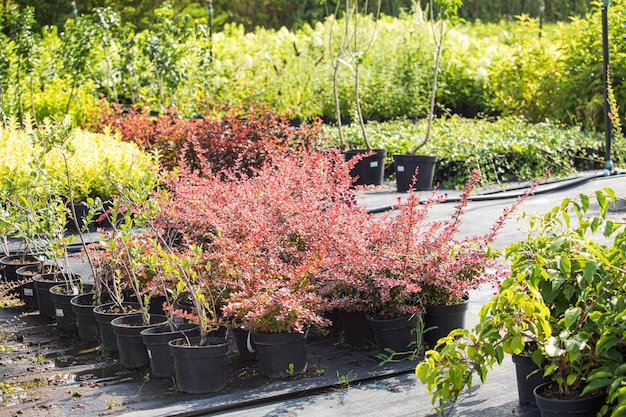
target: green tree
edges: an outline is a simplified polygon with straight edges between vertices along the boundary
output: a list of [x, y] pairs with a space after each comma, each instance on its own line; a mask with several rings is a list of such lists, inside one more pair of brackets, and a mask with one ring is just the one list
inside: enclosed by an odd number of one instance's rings
[[[23, 124], [24, 120], [23, 98], [22, 85], [23, 77], [28, 76], [31, 95], [31, 103], [34, 92], [32, 75], [37, 57], [37, 38], [32, 29], [35, 22], [33, 9], [28, 7], [23, 9], [16, 7], [10, 7], [4, 17], [4, 27], [13, 45], [13, 51], [17, 61], [15, 69], [15, 84], [17, 91], [20, 119]], [[32, 112], [34, 118], [35, 112], [33, 106]], [[7, 61], [3, 65], [7, 66]]]
[[7, 123], [5, 107], [5, 95], [11, 83], [13, 77], [13, 73], [11, 70], [11, 59], [13, 52], [13, 45], [9, 37], [4, 34], [4, 19], [0, 19], [0, 122], [4, 125]]
[[185, 15], [176, 15], [172, 6], [166, 3], [163, 7], [155, 11], [155, 19], [148, 30], [141, 33], [141, 44], [143, 52], [152, 64], [160, 104], [175, 106], [175, 95], [176, 89], [186, 75], [184, 66], [180, 62], [186, 52], [184, 45], [193, 27], [191, 19]]

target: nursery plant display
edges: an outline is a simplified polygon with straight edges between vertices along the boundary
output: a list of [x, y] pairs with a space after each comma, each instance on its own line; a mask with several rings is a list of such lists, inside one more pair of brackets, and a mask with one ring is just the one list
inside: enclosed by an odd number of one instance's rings
[[[0, 13], [0, 232], [3, 250], [19, 238], [37, 266], [54, 265], [59, 286], [74, 295], [93, 282], [93, 292], [73, 299], [80, 303], [47, 309], [37, 301], [41, 319], [56, 318], [57, 337], [75, 340], [75, 330], [84, 343], [99, 343], [102, 356], [128, 370], [152, 368], [153, 375], [182, 393], [217, 393], [234, 383], [226, 378], [232, 364], [241, 365], [245, 352], [256, 353], [241, 367], [269, 379], [309, 378], [325, 370], [310, 367], [311, 341], [337, 330], [338, 318], [359, 315], [365, 331], [349, 342], [346, 324], [336, 349], [369, 350], [377, 343], [379, 352], [370, 355], [386, 365], [401, 359], [417, 360], [426, 348], [432, 348], [416, 373], [433, 387], [449, 378], [472, 385], [467, 373], [476, 367], [481, 375], [506, 352], [516, 354], [531, 340], [537, 343], [535, 359], [558, 392], [604, 393], [602, 413], [618, 416], [623, 406], [620, 319], [621, 227], [603, 218], [607, 202], [616, 196], [597, 194], [602, 217], [586, 223], [587, 200], [566, 203], [536, 223], [544, 230], [506, 251], [514, 271], [482, 313], [479, 331], [454, 330], [442, 343], [436, 341], [451, 330], [430, 320], [440, 308], [459, 307], [458, 320], [450, 328], [461, 328], [469, 291], [509, 275], [491, 244], [524, 197], [510, 205], [487, 232], [465, 238], [457, 237], [473, 188], [480, 184], [537, 178], [549, 170], [557, 176], [595, 167], [603, 145], [592, 129], [597, 125], [597, 86], [590, 80], [596, 60], [588, 48], [597, 25], [597, 13], [571, 23], [570, 29], [550, 28], [539, 41], [526, 39], [534, 22], [522, 16], [516, 24], [466, 26], [456, 19], [460, 0], [431, 0], [399, 17], [361, 15], [357, 2], [336, 2], [346, 9], [310, 28], [248, 31], [231, 24], [215, 35], [200, 19], [191, 18], [166, 5], [154, 11], [155, 18], [142, 33], [126, 26], [110, 8], [69, 20], [60, 32], [50, 27], [35, 35], [31, 10], [7, 6]], [[450, 218], [432, 222], [427, 218], [444, 198], [410, 191], [399, 199], [392, 214], [373, 215], [358, 203], [359, 187], [352, 174], [358, 161], [379, 169], [389, 162], [384, 154], [413, 152], [416, 137], [426, 137], [422, 150], [437, 155], [436, 182], [464, 190]], [[91, 275], [78, 278], [68, 269], [70, 252], [80, 246], [91, 267]], [[367, 152], [380, 147], [380, 156], [351, 159], [347, 149], [362, 138]], [[78, 322], [89, 308], [105, 327], [82, 329]], [[615, 66], [614, 105], [623, 95], [620, 55]], [[340, 150], [317, 118], [339, 125]], [[574, 232], [562, 233], [555, 223], [569, 224], [568, 206], [579, 216]], [[622, 36], [623, 3], [619, 2], [612, 17], [618, 24], [613, 35]], [[443, 402], [461, 392], [447, 385], [434, 395]], [[606, 244], [581, 238], [587, 229], [615, 242]], [[516, 328], [506, 314], [537, 315]], [[123, 346], [131, 340], [139, 355], [133, 361]], [[233, 356], [235, 332], [243, 336], [238, 357]], [[389, 338], [388, 321], [407, 339]], [[586, 87], [577, 95], [565, 72]], [[95, 218], [107, 220], [107, 231], [92, 227]], [[60, 318], [77, 314], [68, 328]], [[341, 126], [346, 115], [360, 124]], [[158, 345], [148, 342], [153, 333], [160, 335]], [[111, 317], [133, 311], [132, 319]], [[85, 204], [86, 218], [79, 216], [79, 204]], [[452, 113], [479, 116], [470, 121]], [[63, 123], [46, 117], [64, 115]]]
[[[598, 214], [591, 212], [592, 197], [582, 194], [574, 199], [567, 199], [544, 215], [530, 218], [532, 228], [527, 238], [507, 248], [507, 257], [511, 263], [512, 276], [505, 280], [492, 300], [481, 309], [479, 325], [470, 330], [456, 330], [438, 342], [437, 349], [427, 353], [426, 360], [418, 365], [416, 372], [421, 381], [426, 383], [437, 411], [443, 414], [447, 401], [455, 402], [464, 389], [471, 386], [474, 374], [485, 380], [492, 366], [501, 363], [506, 354], [520, 354], [530, 341], [537, 345], [532, 358], [550, 381], [534, 390], [538, 405], [542, 407], [545, 402], [542, 398], [557, 400], [556, 411], [567, 409], [562, 401], [582, 399], [597, 393], [596, 408], [585, 415], [622, 415], [624, 408], [623, 378], [624, 356], [621, 346], [624, 330], [621, 324], [623, 292], [623, 226], [607, 217], [607, 210], [617, 197], [610, 188], [595, 193], [593, 201], [600, 207]], [[555, 415], [555, 401], [546, 401], [553, 405], [541, 415]]]
[[[143, 31], [128, 29], [118, 14], [107, 8], [100, 8], [71, 20], [62, 28], [35, 33], [32, 27], [32, 13], [12, 6], [3, 11], [1, 40], [6, 57], [1, 73], [3, 82], [2, 110], [5, 118], [28, 116], [37, 123], [47, 117], [65, 115], [67, 108], [76, 125], [89, 120], [101, 93], [110, 102], [138, 105], [159, 112], [164, 108], [176, 107], [185, 119], [205, 112], [212, 102], [241, 105], [252, 96], [256, 101], [268, 103], [280, 113], [289, 112], [303, 121], [318, 117], [330, 122], [337, 118], [332, 82], [335, 68], [341, 68], [337, 89], [342, 117], [353, 117], [356, 108], [352, 70], [358, 65], [361, 111], [365, 120], [388, 120], [404, 117], [415, 118], [428, 116], [433, 79], [432, 58], [438, 49], [443, 59], [438, 78], [436, 116], [449, 113], [476, 116], [512, 115], [537, 123], [547, 120], [594, 129], [602, 128], [601, 83], [593, 82], [601, 59], [592, 40], [597, 40], [600, 26], [600, 8], [595, 3], [588, 16], [573, 18], [569, 23], [542, 29], [540, 38], [538, 22], [525, 16], [498, 24], [460, 23], [450, 29], [438, 47], [432, 35], [432, 23], [445, 23], [449, 28], [448, 14], [431, 20], [429, 1], [420, 4], [400, 17], [380, 16], [377, 21], [376, 38], [369, 48], [367, 35], [356, 48], [341, 41], [345, 19], [330, 16], [314, 25], [293, 30], [249, 29], [231, 23], [210, 39], [211, 60], [207, 59], [209, 46], [206, 22], [201, 18], [176, 14], [171, 5], [158, 8]], [[617, 42], [611, 45], [614, 62], [612, 73], [617, 100], [624, 100], [622, 59]], [[614, 1], [609, 11], [612, 21], [610, 39], [623, 37], [623, 3]], [[342, 63], [329, 51], [331, 42], [353, 52], [340, 56]], [[370, 30], [371, 16], [359, 15], [359, 30]], [[440, 1], [434, 7], [450, 10], [461, 2]]]

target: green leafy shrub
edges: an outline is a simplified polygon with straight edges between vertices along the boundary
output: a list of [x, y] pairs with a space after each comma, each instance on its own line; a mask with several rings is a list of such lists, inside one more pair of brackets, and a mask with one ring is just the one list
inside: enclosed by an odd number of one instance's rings
[[614, 190], [606, 188], [595, 192], [595, 198], [581, 193], [575, 198], [568, 198], [545, 214], [531, 217], [528, 237], [507, 247], [505, 256], [511, 265], [511, 275], [503, 281], [497, 293], [480, 311], [478, 324], [471, 329], [457, 329], [439, 341], [435, 350], [427, 351], [425, 360], [416, 367], [416, 375], [426, 385], [434, 407], [443, 416], [447, 403], [455, 404], [465, 389], [472, 388], [474, 373], [484, 382], [493, 366], [502, 364], [505, 354], [520, 354], [528, 343], [534, 342], [538, 348], [532, 355], [534, 363], [541, 364], [545, 376], [550, 378], [555, 388], [554, 399], [574, 399], [593, 392], [606, 392], [605, 403], [598, 415], [622, 416], [626, 408], [624, 336], [626, 332], [624, 317], [624, 225], [613, 221], [607, 214], [610, 205], [617, 203]]

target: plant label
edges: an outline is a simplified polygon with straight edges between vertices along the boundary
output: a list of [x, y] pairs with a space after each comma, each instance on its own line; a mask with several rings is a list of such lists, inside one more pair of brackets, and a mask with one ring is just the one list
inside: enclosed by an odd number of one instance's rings
[[369, 165], [370, 165], [370, 168], [377, 168], [379, 165], [378, 161], [371, 161]]
[[397, 172], [404, 172], [405, 170], [404, 166], [400, 165], [398, 165], [397, 168]]
[[29, 288], [24, 288], [23, 291], [24, 296], [33, 296], [33, 289]]
[[62, 309], [55, 309], [56, 313], [56, 317], [64, 317], [64, 310]]

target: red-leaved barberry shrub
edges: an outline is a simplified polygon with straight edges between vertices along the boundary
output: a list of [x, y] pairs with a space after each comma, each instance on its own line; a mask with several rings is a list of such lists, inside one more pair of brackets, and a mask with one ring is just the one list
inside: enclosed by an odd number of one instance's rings
[[[195, 153], [199, 151], [209, 164], [211, 172], [218, 172], [224, 169], [235, 168], [241, 172], [248, 174], [261, 167], [269, 155], [290, 152], [297, 153], [318, 146], [322, 139], [322, 131], [320, 122], [291, 127], [288, 118], [273, 111], [266, 105], [255, 103], [245, 106], [214, 105], [209, 113], [196, 118], [188, 119], [181, 118], [175, 109], [167, 109], [159, 115], [153, 115], [148, 110], [135, 107], [127, 108], [118, 104], [109, 104], [103, 101], [99, 113], [98, 122], [92, 124], [91, 128], [97, 131], [104, 131], [107, 127], [120, 134], [124, 141], [134, 142], [146, 150], [157, 152], [163, 166], [167, 169], [177, 167], [181, 153], [187, 164], [197, 167], [199, 158]], [[191, 146], [192, 140], [200, 147]]]
[[334, 251], [338, 237], [335, 232], [342, 219], [361, 216], [370, 217], [364, 209], [356, 204], [349, 171], [352, 165], [345, 162], [340, 152], [332, 151], [323, 153], [304, 151], [298, 156], [286, 154], [275, 154], [252, 176], [230, 172], [201, 174], [198, 170], [182, 168], [178, 175], [165, 182], [170, 194], [161, 201], [163, 209], [157, 220], [161, 228], [176, 231], [181, 246], [199, 242], [210, 257], [212, 273], [231, 280], [235, 286], [224, 306], [224, 314], [243, 327], [256, 332], [278, 332], [303, 331], [308, 325], [327, 325], [322, 313], [328, 310], [327, 299], [319, 291], [319, 276], [323, 276], [321, 268], [328, 268], [329, 253]]
[[[409, 192], [404, 200], [399, 198], [395, 211], [380, 215], [369, 213], [358, 201], [358, 191], [352, 187], [353, 180], [349, 173], [357, 159], [346, 162], [338, 150], [322, 152], [303, 150], [298, 153], [269, 153], [260, 167], [249, 174], [233, 167], [214, 172], [210, 160], [200, 153], [194, 166], [182, 163], [176, 171], [163, 173], [163, 192], [153, 194], [161, 208], [151, 224], [178, 251], [183, 254], [190, 248], [202, 251], [202, 258], [211, 273], [198, 275], [199, 282], [192, 280], [187, 285], [189, 292], [211, 287], [212, 282], [229, 288], [221, 312], [238, 326], [257, 332], [302, 332], [307, 326], [329, 324], [322, 314], [334, 308], [363, 311], [377, 318], [395, 318], [421, 310], [427, 304], [457, 302], [467, 296], [468, 291], [486, 282], [495, 282], [509, 272], [496, 258], [497, 252], [490, 248], [506, 220], [525, 196], [512, 203], [488, 231], [478, 236], [459, 237], [463, 215], [480, 174], [475, 171], [449, 219], [433, 220], [430, 211], [445, 199], [434, 192], [422, 202], [420, 193]], [[190, 145], [199, 147], [193, 137]]]
[[511, 204], [483, 235], [461, 237], [459, 229], [463, 221], [463, 214], [469, 202], [471, 193], [480, 176], [479, 171], [474, 171], [458, 202], [451, 217], [443, 220], [433, 220], [429, 213], [445, 200], [446, 196], [440, 196], [434, 191], [425, 199], [421, 201], [421, 193], [410, 191], [404, 199], [398, 198], [396, 210], [381, 215], [358, 219], [354, 222], [344, 218], [345, 229], [334, 253], [340, 260], [329, 259], [328, 276], [320, 279], [324, 284], [322, 293], [330, 297], [336, 307], [354, 311], [363, 311], [376, 318], [397, 318], [423, 310], [425, 305], [457, 303], [468, 296], [468, 291], [477, 288], [484, 283], [495, 283], [509, 274], [508, 268], [497, 259], [498, 253], [491, 246], [507, 219], [534, 188]]

